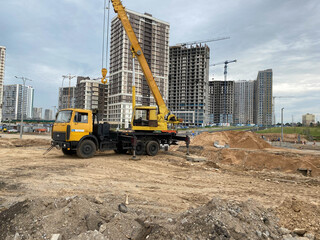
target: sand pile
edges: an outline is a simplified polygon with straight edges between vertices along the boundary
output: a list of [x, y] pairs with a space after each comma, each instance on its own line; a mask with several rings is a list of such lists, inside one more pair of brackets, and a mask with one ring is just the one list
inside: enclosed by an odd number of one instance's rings
[[[257, 134], [250, 132], [227, 131], [225, 132], [208, 133], [206, 132], [197, 136], [192, 140], [190, 150], [191, 154], [199, 155], [207, 158], [207, 160], [219, 165], [220, 164], [224, 164], [236, 166], [244, 170], [256, 170], [260, 171], [265, 170], [279, 171], [289, 173], [294, 173], [301, 174], [297, 169], [310, 169], [312, 172], [312, 176], [320, 176], [320, 162], [319, 155], [307, 155], [294, 152], [282, 151], [280, 149], [274, 148], [264, 140]], [[219, 149], [213, 146], [215, 141], [219, 141], [219, 145], [229, 144], [230, 148]], [[181, 150], [185, 151], [184, 147], [177, 150]]]
[[250, 132], [236, 131], [226, 131], [222, 132], [217, 132], [211, 133], [205, 132], [201, 134], [196, 136], [192, 141], [191, 144], [193, 145], [206, 146], [213, 146], [214, 142], [218, 141], [220, 145], [224, 145], [227, 144], [232, 148], [240, 148], [257, 149], [272, 148], [272, 146], [265, 141], [258, 135], [254, 133]]
[[212, 158], [215, 162], [224, 164], [233, 165], [239, 166], [245, 170], [256, 170], [260, 171], [265, 170], [279, 171], [289, 173], [296, 173], [300, 174], [297, 169], [308, 169], [312, 170], [312, 176], [320, 176], [320, 161], [319, 156], [315, 155], [316, 156], [310, 155], [311, 156], [297, 154], [293, 153], [283, 152], [275, 152], [256, 150], [236, 150], [228, 151], [228, 149], [222, 149], [220, 153], [218, 158], [216, 157]]
[[0, 148], [5, 148], [24, 147], [30, 147], [45, 146], [49, 146], [50, 144], [50, 140], [44, 139], [14, 139], [4, 138], [0, 138]]
[[[279, 133], [267, 133], [261, 134], [261, 133], [257, 135], [264, 136], [267, 140], [272, 141], [278, 141], [278, 140], [281, 136], [281, 134]], [[289, 142], [293, 143], [297, 141], [298, 141], [298, 134], [284, 134], [284, 139], [282, 139], [286, 142]], [[300, 135], [300, 141], [309, 141], [304, 137], [306, 136]]]

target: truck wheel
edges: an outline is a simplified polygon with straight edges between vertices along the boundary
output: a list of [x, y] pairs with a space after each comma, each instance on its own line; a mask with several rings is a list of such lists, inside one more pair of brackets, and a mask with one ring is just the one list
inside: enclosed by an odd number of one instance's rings
[[147, 154], [151, 156], [155, 156], [158, 152], [160, 147], [158, 142], [154, 141], [150, 141], [149, 143], [148, 141], [146, 148]]
[[62, 151], [64, 155], [72, 155], [76, 153], [76, 151], [74, 150], [68, 150], [64, 148], [62, 148]]
[[89, 158], [93, 157], [96, 151], [96, 147], [93, 141], [89, 140], [83, 140], [78, 147], [76, 153], [77, 151], [77, 156], [81, 158]]
[[145, 145], [143, 141], [139, 140], [138, 139], [136, 146], [136, 155], [144, 155], [145, 153]]

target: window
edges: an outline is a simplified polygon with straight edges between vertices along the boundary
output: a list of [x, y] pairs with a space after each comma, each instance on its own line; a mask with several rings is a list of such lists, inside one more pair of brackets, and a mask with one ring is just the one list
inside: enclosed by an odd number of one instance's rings
[[75, 115], [74, 122], [84, 123], [88, 123], [88, 113], [84, 113], [76, 112]]
[[72, 111], [68, 110], [66, 111], [60, 111], [58, 114], [55, 122], [58, 123], [66, 123], [70, 122], [71, 117], [72, 113]]

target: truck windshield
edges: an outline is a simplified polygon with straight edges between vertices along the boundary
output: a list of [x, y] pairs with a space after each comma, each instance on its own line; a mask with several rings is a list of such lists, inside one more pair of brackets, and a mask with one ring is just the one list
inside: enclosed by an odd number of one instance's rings
[[58, 123], [66, 123], [70, 122], [71, 118], [72, 112], [71, 110], [68, 110], [64, 111], [60, 111], [58, 114], [55, 122]]

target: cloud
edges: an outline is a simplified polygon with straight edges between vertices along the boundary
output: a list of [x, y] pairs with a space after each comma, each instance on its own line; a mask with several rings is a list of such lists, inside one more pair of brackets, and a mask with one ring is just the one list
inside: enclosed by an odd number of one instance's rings
[[[274, 95], [281, 96], [298, 95], [299, 100], [293, 99], [279, 100], [277, 104], [285, 107], [287, 116], [286, 121], [291, 121], [291, 115], [298, 119], [307, 111], [316, 113], [320, 107], [319, 84], [320, 69], [318, 65], [320, 58], [320, 28], [320, 2], [316, 0], [308, 0], [304, 1], [296, 0], [227, 0], [223, 1], [213, 0], [200, 0], [196, 2], [189, 0], [164, 0], [160, 2], [155, 0], [141, 0], [129, 1], [122, 1], [127, 8], [142, 13], [146, 12], [150, 13], [155, 17], [170, 23], [170, 44], [227, 36], [232, 38], [228, 40], [208, 43], [211, 51], [211, 63], [237, 59], [237, 63], [230, 64], [228, 70], [228, 79], [243, 79], [252, 80], [256, 78], [258, 71], [272, 68], [274, 73]], [[58, 1], [50, 0], [45, 1], [35, 0], [23, 1], [17, 0], [3, 1], [0, 11], [0, 45], [7, 46], [7, 58], [5, 83], [15, 83], [14, 75], [22, 75], [34, 79], [35, 95], [35, 106], [47, 108], [57, 104], [57, 98], [58, 88], [61, 84], [61, 75], [67, 74], [91, 76], [96, 77], [100, 75], [101, 62], [103, 7], [103, 1], [69, 0]], [[211, 77], [218, 79], [223, 79], [223, 64], [210, 69]], [[280, 109], [276, 105], [276, 113]], [[111, 9], [112, 16], [116, 16]]]

